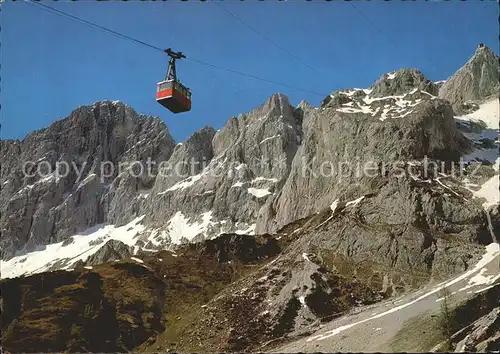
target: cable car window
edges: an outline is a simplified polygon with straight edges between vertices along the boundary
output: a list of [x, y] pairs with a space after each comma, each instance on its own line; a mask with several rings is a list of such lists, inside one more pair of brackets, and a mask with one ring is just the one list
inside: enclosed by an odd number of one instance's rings
[[172, 82], [164, 82], [160, 84], [158, 89], [161, 91], [165, 90], [172, 87]]

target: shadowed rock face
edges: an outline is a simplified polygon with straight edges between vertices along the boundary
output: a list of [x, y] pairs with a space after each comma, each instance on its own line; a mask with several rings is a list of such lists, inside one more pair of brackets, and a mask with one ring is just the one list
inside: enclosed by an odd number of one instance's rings
[[500, 204], [495, 204], [497, 205], [493, 205], [488, 208], [488, 212], [490, 216], [491, 226], [493, 234], [496, 236], [496, 242], [500, 242]]
[[479, 100], [498, 94], [500, 87], [500, 66], [499, 57], [486, 46], [479, 46], [474, 54], [467, 63], [445, 82], [439, 91], [439, 97], [449, 101], [458, 116], [466, 111], [461, 105], [468, 101]]
[[471, 327], [472, 327], [466, 337], [456, 344], [456, 348], [455, 352], [473, 351], [482, 352], [489, 352], [498, 351], [500, 348], [500, 307], [496, 307], [487, 314], [483, 316], [474, 322]]

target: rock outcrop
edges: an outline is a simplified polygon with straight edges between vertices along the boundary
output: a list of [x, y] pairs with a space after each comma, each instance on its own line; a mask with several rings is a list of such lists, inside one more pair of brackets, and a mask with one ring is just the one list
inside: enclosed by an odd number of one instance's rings
[[112, 261], [126, 259], [132, 256], [132, 251], [131, 247], [117, 240], [109, 240], [95, 253], [90, 256], [86, 259], [85, 264], [88, 266], [96, 265]]
[[448, 339], [434, 347], [432, 351], [440, 351], [444, 350], [458, 352], [495, 352], [500, 350], [500, 308], [498, 301], [500, 294], [500, 285], [498, 283], [473, 296], [466, 301], [460, 304], [451, 311], [450, 318], [448, 325], [451, 332]]
[[500, 307], [496, 307], [492, 311], [475, 321], [471, 326], [468, 333], [464, 339], [457, 343], [455, 352], [491, 352], [500, 350]]

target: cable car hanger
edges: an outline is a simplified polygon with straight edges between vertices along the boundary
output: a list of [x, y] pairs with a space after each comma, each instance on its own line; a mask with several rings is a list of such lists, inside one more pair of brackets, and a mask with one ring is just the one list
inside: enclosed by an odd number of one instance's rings
[[177, 80], [176, 75], [175, 59], [187, 58], [186, 57], [182, 52], [175, 52], [170, 48], [168, 48], [164, 50], [170, 57], [169, 66], [166, 78], [166, 80], [172, 79], [173, 80]]

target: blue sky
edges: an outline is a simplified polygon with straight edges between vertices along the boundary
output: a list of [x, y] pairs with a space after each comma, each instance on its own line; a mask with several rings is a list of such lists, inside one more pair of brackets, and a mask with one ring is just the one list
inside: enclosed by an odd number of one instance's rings
[[[417, 67], [431, 80], [445, 79], [456, 71], [474, 52], [479, 42], [483, 42], [498, 54], [498, 5], [495, 1], [417, 2], [389, 1], [356, 2], [355, 6], [347, 2], [266, 1], [222, 2], [218, 5], [208, 2], [191, 1], [143, 2], [98, 2], [91, 0], [81, 0], [77, 2], [43, 2], [48, 5], [159, 47], [183, 51], [188, 57], [311, 91], [327, 94], [337, 89], [368, 86], [384, 73], [403, 67]], [[162, 53], [20, 1], [2, 3], [1, 62], [1, 138], [23, 138], [26, 134], [67, 116], [77, 107], [106, 99], [124, 101], [140, 113], [158, 116], [164, 120], [176, 140], [181, 141], [207, 124], [219, 129], [230, 116], [246, 112], [260, 105], [273, 93], [283, 92], [295, 106], [303, 99], [317, 106], [324, 96], [283, 87], [203, 66], [191, 61], [180, 61], [177, 68], [179, 77], [193, 92], [192, 112], [174, 115], [155, 102], [156, 83], [164, 78], [169, 60]], [[220, 8], [226, 9], [308, 65], [301, 63]]]

